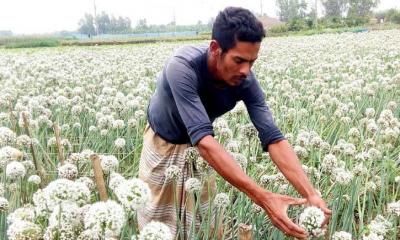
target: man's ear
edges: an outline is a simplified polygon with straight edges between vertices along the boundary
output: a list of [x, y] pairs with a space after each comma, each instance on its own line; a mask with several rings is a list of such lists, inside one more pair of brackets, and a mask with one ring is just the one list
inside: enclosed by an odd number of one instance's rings
[[220, 55], [222, 51], [222, 49], [220, 47], [219, 43], [215, 40], [211, 40], [209, 48], [210, 50], [210, 54], [211, 52], [212, 56], [216, 57]]

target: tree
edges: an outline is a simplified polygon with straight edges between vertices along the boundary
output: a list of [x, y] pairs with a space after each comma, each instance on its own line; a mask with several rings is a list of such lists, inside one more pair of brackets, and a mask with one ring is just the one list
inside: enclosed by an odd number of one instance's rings
[[294, 19], [300, 18], [304, 18], [306, 15], [307, 5], [305, 1], [306, 0], [301, 0], [301, 2], [298, 0], [276, 0], [276, 4], [279, 10], [278, 14], [281, 21], [283, 21], [287, 22]]
[[147, 24], [147, 19], [145, 18], [143, 19], [139, 19], [138, 23], [137, 24], [136, 29], [140, 31], [145, 31], [149, 28]]
[[111, 21], [108, 15], [108, 14], [103, 11], [102, 11], [100, 15], [97, 16], [96, 20], [96, 24], [98, 29], [98, 33], [101, 34], [103, 34], [111, 32]]
[[349, 8], [348, 17], [365, 17], [369, 16], [372, 12], [372, 8], [376, 7], [378, 5], [379, 1], [380, 0], [350, 0], [349, 3]]
[[96, 33], [94, 23], [94, 18], [91, 14], [85, 13], [84, 18], [80, 19], [78, 24], [79, 26], [79, 27], [78, 31], [83, 34], [88, 34], [93, 35]]
[[109, 15], [103, 11], [100, 15], [97, 16], [96, 21], [91, 14], [86, 13], [84, 17], [79, 22], [79, 27], [78, 31], [81, 33], [94, 35], [96, 32], [95, 26], [97, 26], [99, 35], [100, 34], [126, 33], [132, 31], [131, 24], [131, 20], [127, 17], [122, 17], [120, 16], [117, 18], [113, 16], [109, 17]]
[[325, 16], [328, 17], [339, 17], [339, 18], [345, 15], [346, 11], [348, 10], [349, 4], [349, 0], [322, 0], [322, 5], [324, 6], [325, 10]]

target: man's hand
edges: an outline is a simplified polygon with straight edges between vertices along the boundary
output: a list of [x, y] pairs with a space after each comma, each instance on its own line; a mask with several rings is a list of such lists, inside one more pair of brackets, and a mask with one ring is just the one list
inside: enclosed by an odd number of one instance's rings
[[332, 211], [329, 209], [328, 208], [324, 200], [317, 194], [316, 194], [308, 197], [307, 198], [307, 203], [312, 206], [318, 207], [319, 208], [323, 211], [325, 215], [325, 219], [321, 227], [324, 228], [329, 222], [330, 216], [331, 218]]
[[297, 225], [288, 217], [287, 212], [289, 205], [301, 205], [307, 203], [307, 199], [299, 198], [294, 198], [286, 195], [282, 195], [269, 192], [265, 192], [262, 196], [259, 196], [260, 200], [259, 205], [264, 209], [271, 220], [274, 226], [281, 230], [284, 234], [295, 237], [300, 239], [304, 239], [308, 236], [305, 230]]

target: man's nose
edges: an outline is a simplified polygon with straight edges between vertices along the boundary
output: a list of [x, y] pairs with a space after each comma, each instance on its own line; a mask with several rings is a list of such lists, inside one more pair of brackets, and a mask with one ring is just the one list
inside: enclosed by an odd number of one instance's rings
[[240, 74], [243, 75], [247, 76], [249, 74], [251, 66], [250, 63], [246, 62], [248, 63], [243, 63], [240, 69]]

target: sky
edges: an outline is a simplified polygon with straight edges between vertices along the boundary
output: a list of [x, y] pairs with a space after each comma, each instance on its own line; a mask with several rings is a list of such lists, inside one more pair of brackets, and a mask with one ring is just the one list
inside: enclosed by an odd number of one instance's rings
[[[277, 17], [277, 9], [275, 5], [275, 0], [0, 0], [0, 30], [10, 30], [16, 34], [32, 34], [37, 33], [41, 34], [64, 30], [72, 31], [78, 29], [78, 21], [83, 17], [85, 13], [90, 13], [94, 15], [94, 2], [96, 2], [97, 13], [104, 11], [110, 15], [128, 17], [132, 20], [133, 27], [139, 19], [147, 18], [147, 24], [165, 24], [172, 21], [175, 18], [177, 24], [195, 24], [200, 19], [204, 24], [212, 17], [216, 16], [218, 12], [227, 6], [239, 6], [247, 8], [254, 12], [260, 13], [261, 10], [269, 16], [273, 17]], [[400, 9], [400, 0], [382, 0], [377, 9], [380, 10], [394, 8]], [[307, 1], [314, 2], [314, 0], [308, 0]]]

